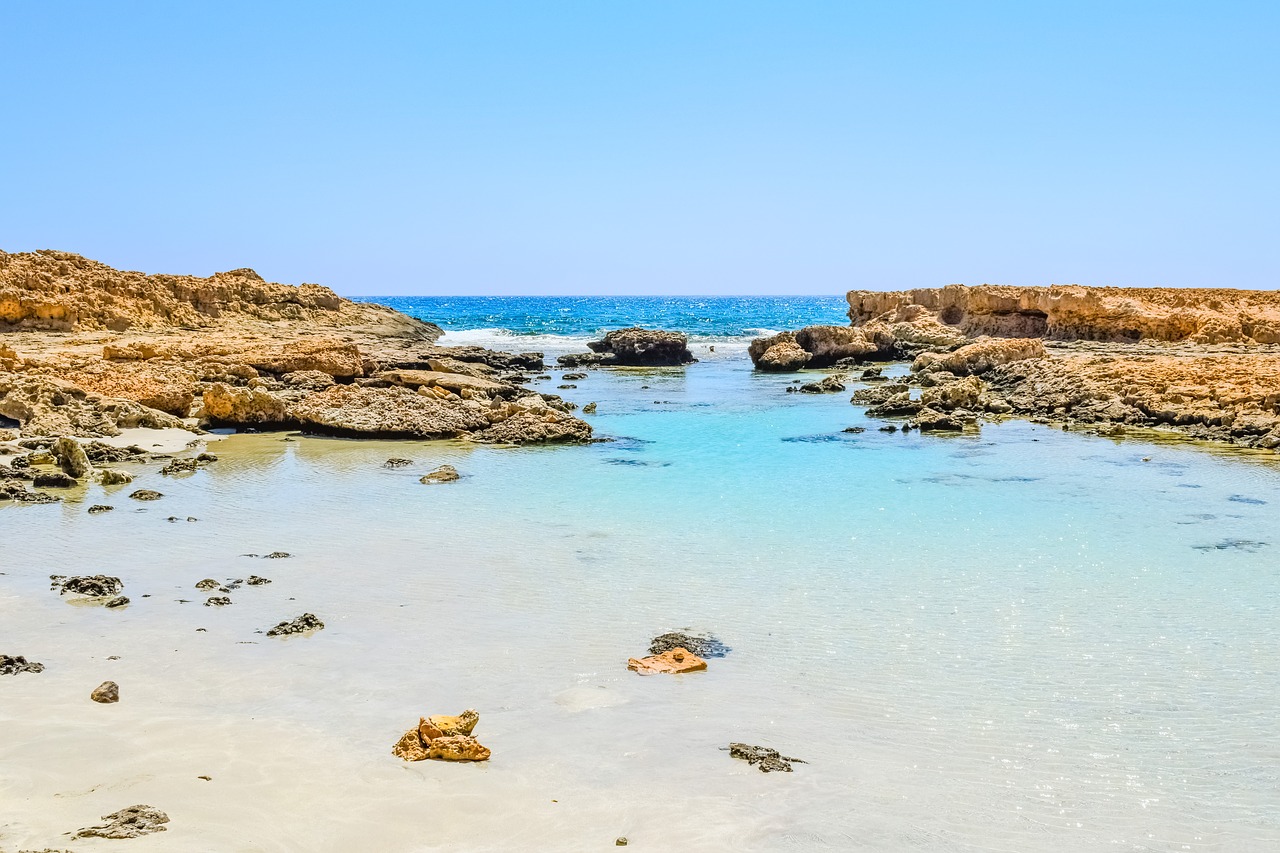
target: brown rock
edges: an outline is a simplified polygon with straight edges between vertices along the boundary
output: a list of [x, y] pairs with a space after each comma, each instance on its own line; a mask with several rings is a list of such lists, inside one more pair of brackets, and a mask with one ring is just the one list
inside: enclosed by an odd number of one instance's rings
[[941, 355], [928, 353], [921, 355], [913, 362], [912, 369], [918, 372], [946, 371], [958, 376], [983, 374], [995, 366], [1021, 360], [1044, 357], [1046, 353], [1042, 340], [1036, 339], [986, 339], [962, 347], [952, 352]]
[[482, 745], [473, 737], [457, 735], [435, 738], [426, 745], [428, 759], [433, 759], [451, 761], [483, 761], [489, 759], [492, 751]]
[[167, 830], [163, 824], [169, 823], [169, 816], [151, 806], [139, 804], [102, 817], [106, 824], [80, 829], [73, 835], [73, 839], [96, 837], [112, 839], [126, 839]]
[[251, 424], [278, 424], [286, 421], [288, 416], [288, 405], [284, 399], [267, 391], [256, 388], [235, 387], [222, 383], [216, 383], [203, 393], [202, 416], [214, 422], [238, 425]]
[[475, 710], [469, 709], [456, 716], [437, 715], [426, 718], [429, 725], [438, 730], [445, 736], [458, 735], [471, 735], [479, 721], [479, 715]]
[[438, 467], [420, 478], [419, 482], [423, 484], [428, 484], [452, 482], [459, 480], [460, 476], [456, 468], [446, 464]]
[[669, 650], [660, 654], [639, 658], [632, 658], [628, 660], [628, 669], [643, 675], [648, 675], [660, 673], [685, 673], [706, 670], [707, 665], [706, 661], [681, 647]]
[[487, 427], [490, 422], [480, 405], [463, 406], [425, 397], [402, 387], [382, 388], [362, 388], [338, 384], [322, 393], [311, 394], [292, 406], [290, 412], [292, 419], [315, 431], [341, 435], [392, 437], [439, 438], [457, 437]]
[[91, 692], [91, 699], [95, 702], [103, 704], [109, 704], [119, 702], [119, 689], [117, 684], [112, 681], [105, 681]]

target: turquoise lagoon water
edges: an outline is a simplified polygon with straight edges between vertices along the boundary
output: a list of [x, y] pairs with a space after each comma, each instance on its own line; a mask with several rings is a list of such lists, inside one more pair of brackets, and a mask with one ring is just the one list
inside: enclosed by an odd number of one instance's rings
[[[218, 443], [219, 463], [186, 479], [143, 478], [167, 497], [145, 506], [97, 488], [57, 506], [0, 509], [5, 545], [0, 590], [3, 649], [46, 662], [47, 672], [1, 684], [0, 849], [55, 842], [57, 833], [135, 801], [157, 804], [174, 818], [168, 834], [130, 842], [135, 850], [603, 850], [619, 835], [645, 850], [1273, 851], [1280, 848], [1280, 537], [1280, 471], [1272, 458], [1174, 441], [1115, 441], [1016, 421], [953, 438], [883, 433], [842, 395], [786, 394], [791, 377], [754, 374], [732, 333], [697, 342], [701, 362], [682, 369], [597, 371], [563, 391], [559, 370], [540, 387], [600, 408], [590, 422], [610, 441], [585, 447], [505, 449], [450, 443], [345, 441], [274, 434], [235, 436]], [[479, 736], [495, 753], [486, 765], [401, 764], [387, 750], [419, 714], [480, 710]], [[695, 676], [641, 678], [624, 670], [653, 634], [682, 627], [716, 632], [734, 651]], [[71, 606], [48, 592], [45, 575], [75, 567], [121, 575], [135, 602], [120, 613]], [[762, 774], [720, 751], [730, 740], [764, 744], [808, 761], [790, 774]], [[275, 583], [234, 591], [232, 608], [203, 608], [193, 582], [255, 572]], [[254, 632], [303, 610], [318, 613], [328, 626], [314, 636], [273, 643]], [[122, 703], [103, 710], [84, 695], [108, 674], [122, 684]], [[416, 478], [442, 461], [459, 467], [461, 482], [426, 488]], [[513, 337], [499, 316], [444, 340]], [[567, 349], [594, 320], [538, 336]], [[407, 471], [379, 467], [391, 454], [415, 460]], [[295, 554], [274, 562], [239, 556], [275, 550]], [[84, 507], [104, 501], [119, 509], [90, 518]]]

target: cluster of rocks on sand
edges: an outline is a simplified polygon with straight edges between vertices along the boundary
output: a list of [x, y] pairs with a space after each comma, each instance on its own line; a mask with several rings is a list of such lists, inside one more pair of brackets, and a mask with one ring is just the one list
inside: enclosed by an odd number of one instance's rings
[[[969, 430], [982, 420], [1013, 416], [1066, 424], [1085, 424], [1105, 435], [1120, 435], [1128, 428], [1167, 428], [1200, 438], [1271, 450], [1280, 449], [1280, 292], [1218, 289], [1135, 289], [1064, 286], [1029, 288], [954, 285], [942, 288], [894, 292], [853, 291], [848, 294], [851, 326], [818, 326], [759, 339], [748, 350], [758, 370], [791, 371], [812, 367], [850, 369], [867, 361], [910, 360], [911, 372], [901, 380], [859, 389], [851, 400], [875, 417], [906, 418], [904, 427], [933, 431]], [[839, 381], [804, 385], [803, 390], [836, 390]], [[863, 381], [883, 382], [884, 376], [872, 375]]]
[[0, 253], [0, 431], [0, 441], [39, 436], [107, 437], [136, 427], [198, 430], [205, 427], [290, 428], [340, 436], [454, 438], [500, 443], [582, 442], [591, 439], [591, 426], [573, 415], [574, 404], [524, 387], [525, 372], [544, 368], [541, 353], [500, 353], [476, 347], [438, 347], [439, 327], [380, 306], [349, 301], [318, 285], [292, 286], [265, 282], [250, 269], [238, 269], [204, 278], [120, 271], [70, 253], [45, 251], [29, 253]]

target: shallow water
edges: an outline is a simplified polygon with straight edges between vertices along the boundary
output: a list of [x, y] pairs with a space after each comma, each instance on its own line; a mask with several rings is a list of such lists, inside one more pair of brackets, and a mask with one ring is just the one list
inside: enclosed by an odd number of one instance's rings
[[[599, 404], [596, 431], [619, 440], [585, 447], [510, 449], [424, 442], [360, 442], [269, 434], [228, 437], [216, 447], [222, 461], [186, 478], [142, 477], [166, 498], [143, 505], [97, 487], [58, 506], [0, 508], [0, 650], [46, 663], [46, 672], [0, 680], [0, 850], [65, 845], [58, 835], [131, 803], [152, 803], [173, 818], [167, 833], [128, 842], [129, 850], [601, 850], [621, 835], [646, 850], [1272, 851], [1280, 848], [1279, 534], [1280, 472], [1272, 458], [1181, 443], [1118, 442], [1015, 421], [960, 438], [880, 433], [844, 395], [784, 394], [791, 377], [753, 375], [739, 348], [721, 347], [688, 369], [594, 371], [565, 397]], [[495, 752], [485, 765], [403, 764], [388, 750], [420, 714], [455, 712], [479, 709], [478, 738]], [[655, 634], [681, 628], [715, 631], [734, 650], [702, 674], [641, 678], [624, 669]], [[49, 573], [119, 574], [133, 603], [121, 611], [73, 605], [48, 590]], [[808, 761], [790, 774], [763, 774], [720, 751], [730, 740], [764, 744]], [[274, 583], [233, 591], [231, 608], [204, 608], [195, 581], [253, 574]], [[308, 610], [327, 624], [310, 637], [268, 638], [257, 632]], [[417, 477], [446, 461], [465, 475], [455, 484], [422, 486]], [[87, 693], [107, 677], [122, 685], [119, 705], [94, 705]], [[416, 461], [404, 471], [379, 467], [391, 455]], [[76, 851], [112, 848], [114, 841], [75, 841]], [[239, 556], [280, 550], [295, 556], [274, 561]], [[89, 503], [114, 503], [114, 513], [86, 516]]]

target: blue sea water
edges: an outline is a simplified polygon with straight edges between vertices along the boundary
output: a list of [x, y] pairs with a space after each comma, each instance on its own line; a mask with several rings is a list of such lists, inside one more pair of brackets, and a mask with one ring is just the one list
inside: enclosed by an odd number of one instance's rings
[[764, 296], [750, 297], [710, 296], [606, 297], [596, 296], [519, 297], [456, 296], [450, 297], [368, 297], [364, 300], [382, 303], [408, 314], [436, 323], [449, 333], [489, 330], [517, 337], [554, 336], [579, 339], [629, 325], [683, 332], [696, 341], [735, 339], [816, 324], [848, 324], [847, 303], [839, 296]]

